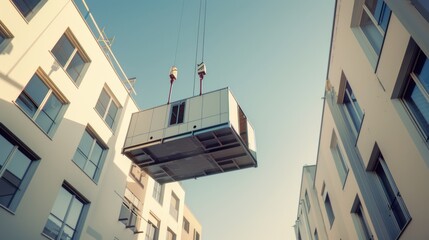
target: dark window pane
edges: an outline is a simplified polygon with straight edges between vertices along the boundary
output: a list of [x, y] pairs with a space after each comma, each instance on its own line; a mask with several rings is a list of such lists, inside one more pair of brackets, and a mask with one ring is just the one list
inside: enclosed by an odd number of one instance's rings
[[96, 105], [96, 109], [101, 116], [104, 117], [104, 115], [107, 109], [110, 99], [110, 97], [104, 89], [103, 89], [98, 100]]
[[54, 123], [54, 122], [45, 112], [41, 111], [36, 120], [36, 122], [39, 126], [44, 132], [49, 133], [49, 132], [51, 128]]
[[20, 151], [16, 151], [12, 159], [7, 166], [7, 170], [8, 170], [16, 177], [21, 180], [24, 178], [25, 174], [31, 163], [31, 160], [27, 157]]
[[118, 108], [114, 102], [112, 101], [110, 106], [109, 109], [108, 114], [105, 119], [109, 126], [112, 127], [118, 110]]
[[75, 80], [76, 81], [82, 71], [85, 64], [80, 54], [77, 52], [70, 63], [67, 68], [67, 71], [71, 78]]
[[51, 95], [46, 103], [43, 108], [43, 111], [53, 120], [55, 120], [59, 113], [63, 104], [62, 103], [54, 94], [51, 94]]
[[416, 64], [414, 71], [418, 78], [420, 83], [423, 85], [427, 93], [429, 93], [429, 60], [425, 55], [423, 52], [421, 52]]
[[17, 8], [18, 8], [22, 15], [26, 16], [24, 17], [28, 16], [28, 15], [31, 11], [31, 9], [26, 2], [27, 1], [21, 0], [12, 0]]
[[89, 158], [90, 151], [94, 140], [92, 136], [86, 131], [85, 131], [79, 144], [79, 148], [81, 152], [85, 155], [86, 158]]
[[182, 102], [180, 105], [178, 117], [178, 119], [177, 123], [183, 123], [184, 117], [185, 106], [185, 102]]
[[381, 47], [383, 41], [383, 37], [382, 35], [365, 11], [363, 11], [362, 17], [360, 25], [363, 32], [367, 38], [377, 55], [380, 53]]
[[410, 80], [406, 91], [403, 98], [409, 109], [418, 123], [427, 138], [429, 135], [429, 103], [420, 90], [415, 84], [414, 81]]
[[383, 3], [383, 7], [381, 12], [380, 17], [378, 20], [378, 23], [382, 29], [386, 32], [391, 10], [390, 9], [385, 3]]
[[71, 56], [75, 48], [68, 39], [64, 33], [52, 50], [53, 55], [54, 55], [59, 63], [64, 67], [67, 62]]
[[77, 149], [74, 155], [73, 160], [80, 168], [83, 168], [85, 164], [87, 159], [85, 155], [78, 149]]
[[176, 124], [177, 122], [178, 106], [179, 105], [176, 105], [172, 107], [170, 122], [170, 125]]
[[91, 156], [90, 160], [96, 165], [98, 165], [102, 156], [103, 150], [103, 149], [97, 142], [94, 146]]
[[6, 139], [1, 135], [0, 136], [0, 169], [1, 169], [12, 150], [14, 146]]
[[12, 200], [19, 186], [20, 182], [19, 180], [8, 171], [5, 171], [3, 175], [0, 179], [0, 204], [6, 207], [8, 207]]
[[6, 39], [5, 35], [0, 31], [0, 44]]
[[42, 102], [49, 90], [49, 89], [43, 81], [35, 74], [31, 79], [27, 85], [24, 90], [31, 99], [37, 106], [38, 108]]
[[34, 104], [34, 103], [25, 93], [21, 93], [16, 101], [16, 102], [24, 111], [25, 112], [31, 117], [33, 117], [36, 112], [38, 107]]

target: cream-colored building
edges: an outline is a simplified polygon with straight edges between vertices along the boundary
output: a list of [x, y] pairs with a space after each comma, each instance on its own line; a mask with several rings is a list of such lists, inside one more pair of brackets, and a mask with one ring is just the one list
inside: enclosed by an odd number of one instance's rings
[[[429, 1], [417, 0], [404, 1], [400, 0], [343, 0], [336, 1], [332, 37], [317, 161], [312, 179], [307, 172], [314, 167], [304, 167], [297, 221], [295, 225], [297, 239], [428, 239], [429, 233], [427, 226], [429, 211], [426, 206], [429, 199], [429, 188], [425, 185], [429, 180], [429, 69]], [[320, 206], [321, 218], [317, 217], [319, 208], [313, 206]], [[312, 204], [309, 210], [307, 204]]]
[[[132, 86], [111, 52], [108, 40], [99, 37], [101, 33], [90, 15], [79, 11], [77, 3], [67, 0], [0, 0], [0, 223], [0, 239], [181, 239], [182, 233], [183, 216], [187, 211], [184, 204], [185, 192], [179, 183], [157, 185], [155, 181], [134, 167], [129, 159], [121, 154], [132, 113], [139, 110], [132, 97]], [[191, 218], [193, 225], [200, 226], [196, 218]], [[79, 1], [80, 10], [86, 5]]]

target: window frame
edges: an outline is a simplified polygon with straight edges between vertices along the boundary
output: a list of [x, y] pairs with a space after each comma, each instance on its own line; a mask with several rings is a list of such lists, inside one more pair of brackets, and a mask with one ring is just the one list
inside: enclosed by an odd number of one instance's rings
[[365, 239], [370, 240], [374, 239], [374, 235], [372, 233], [369, 223], [367, 219], [367, 215], [359, 198], [357, 194], [351, 209], [351, 213], [352, 217], [359, 240], [360, 239]]
[[[118, 117], [120, 114], [121, 108], [122, 108], [118, 101], [110, 89], [106, 86], [105, 86], [100, 93], [99, 97], [94, 108], [94, 109], [97, 113], [103, 120], [106, 125], [113, 131], [116, 129]], [[103, 93], [107, 95], [109, 98], [109, 100], [104, 113], [100, 113], [97, 107], [98, 107]], [[109, 124], [106, 120], [109, 114], [112, 104], [116, 106], [116, 112], [111, 125], [109, 125]]]
[[[82, 203], [82, 208], [77, 219], [76, 226], [73, 234], [70, 239], [79, 239], [82, 229], [84, 220], [86, 217], [90, 203], [90, 202], [79, 193], [70, 185], [65, 181], [61, 186], [61, 187], [57, 193], [55, 200], [53, 203], [52, 208], [49, 214], [48, 218], [42, 231], [42, 235], [43, 235], [51, 239], [54, 239], [46, 233], [45, 234], [45, 229], [51, 215], [57, 220], [61, 222], [61, 227], [60, 225], [59, 234], [54, 238], [58, 238], [63, 233], [63, 229], [65, 228], [67, 224], [66, 222], [69, 216], [70, 210], [75, 200]], [[69, 203], [63, 220], [60, 219], [52, 213], [54, 207], [60, 193], [61, 189], [63, 189], [71, 195], [72, 197]]]
[[9, 30], [0, 19], [0, 35], [3, 39], [0, 43], [0, 53], [4, 51], [7, 47], [14, 37], [12, 33]]
[[[158, 225], [156, 225], [149, 220], [147, 221], [147, 225], [145, 233], [145, 240], [153, 240], [158, 240], [159, 234], [159, 230]], [[150, 236], [152, 232], [153, 231], [154, 231], [153, 236], [153, 238], [151, 239]]]
[[332, 205], [329, 195], [330, 194], [326, 192], [325, 196], [324, 197], [324, 203], [326, 214], [328, 218], [330, 224], [330, 228], [332, 228], [333, 225], [335, 220], [335, 216]]
[[[40, 130], [50, 138], [52, 138], [60, 124], [62, 120], [66, 110], [70, 102], [64, 96], [48, 77], [46, 73], [45, 73], [40, 67], [32, 76], [17, 98], [14, 102], [17, 107], [37, 126]], [[43, 110], [52, 95], [62, 104], [57, 114], [54, 119], [48, 118], [52, 120], [52, 124], [49, 128], [47, 132], [41, 127], [37, 121], [40, 114]], [[35, 76], [44, 85], [45, 85], [48, 90], [44, 96], [39, 106], [35, 102], [30, 94], [25, 91], [29, 85], [30, 81], [32, 81]], [[20, 98], [24, 97], [26, 101], [30, 101], [37, 108], [32, 116], [24, 109], [24, 106], [21, 106], [19, 102], [25, 105], [25, 102]]]
[[[38, 12], [44, 5], [47, 1], [48, 0], [39, 0], [39, 2], [31, 9], [29, 9], [29, 11], [27, 14], [23, 13], [16, 3], [14, 2], [17, 0], [10, 0], [11, 4], [15, 7], [17, 11], [25, 21], [26, 22], [28, 23]], [[21, 1], [24, 2], [25, 0]]]
[[127, 228], [131, 229], [134, 233], [140, 233], [141, 222], [142, 218], [139, 212], [143, 209], [143, 204], [127, 187], [125, 190], [123, 201], [121, 206], [120, 215], [118, 220], [123, 223], [126, 227]]
[[[55, 43], [51, 50], [50, 51], [51, 54], [54, 58], [57, 64], [63, 69], [66, 74], [75, 85], [77, 87], [79, 87], [89, 66], [91, 62], [90, 58], [88, 56], [74, 35], [71, 31], [69, 27], [60, 37]], [[62, 65], [54, 50], [60, 42], [63, 37], [63, 36], [67, 39], [70, 44], [74, 49], [64, 64], [65, 65]], [[76, 55], [79, 55], [84, 63], [82, 69], [78, 74], [78, 75], [75, 80], [69, 73], [68, 71], [71, 63], [75, 58]]]
[[3, 164], [0, 168], [0, 178], [3, 178], [4, 173], [13, 159], [15, 152], [20, 151], [24, 155], [31, 161], [29, 165], [26, 169], [24, 175], [21, 180], [14, 194], [7, 206], [0, 204], [0, 207], [12, 213], [16, 210], [25, 193], [32, 178], [36, 170], [41, 158], [35, 153], [23, 142], [4, 125], [0, 121], [0, 135], [13, 146]]
[[185, 218], [187, 217], [183, 217], [183, 228], [189, 235], [190, 226], [190, 222]]
[[[102, 169], [109, 150], [108, 146], [101, 139], [96, 133], [92, 127], [88, 125], [83, 133], [79, 143], [73, 156], [72, 160], [76, 165], [78, 167], [95, 183], [97, 183], [101, 174]], [[90, 161], [93, 163], [91, 159], [94, 149], [97, 144], [101, 147], [102, 151], [101, 155], [100, 155], [98, 163], [95, 167], [96, 168], [93, 174], [93, 176], [88, 175], [88, 173], [84, 170], [87, 165], [87, 164], [91, 164]], [[87, 134], [92, 138], [91, 145], [88, 155], [87, 157], [85, 153], [81, 152], [83, 151], [78, 147], [80, 146], [82, 141], [85, 134]], [[75, 158], [77, 153], [78, 154], [82, 155], [81, 156], [85, 158], [85, 162], [82, 168], [78, 163], [77, 163]]]
[[[355, 3], [352, 18], [351, 28], [369, 61], [371, 66], [373, 67], [375, 72], [377, 70], [378, 64], [382, 51], [392, 12], [387, 4], [382, 0], [375, 0], [377, 1], [376, 5], [381, 1], [381, 11], [380, 16], [387, 13], [383, 11], [387, 8], [389, 9], [386, 26], [386, 31], [379, 25], [379, 20], [375, 17], [371, 11], [366, 5], [366, 0], [356, 0]], [[376, 30], [381, 36], [381, 41], [379, 53], [375, 48], [369, 39], [362, 27], [362, 19], [364, 14], [368, 17], [370, 22], [372, 23]]]
[[[176, 233], [172, 232], [174, 231], [168, 227], [167, 226], [167, 230], [166, 239], [169, 240], [176, 240]], [[171, 238], [169, 238], [169, 234], [171, 234]]]
[[[171, 104], [170, 109], [169, 120], [169, 122], [168, 126], [172, 126], [182, 124], [185, 122], [186, 104], [186, 100], [182, 100], [184, 101], [179, 101]], [[174, 109], [176, 107], [177, 107], [176, 118], [177, 119], [173, 122], [174, 117], [173, 119]], [[182, 108], [184, 110], [181, 112]]]
[[[343, 71], [341, 74], [340, 91], [341, 95], [339, 95], [338, 99], [338, 103], [342, 105], [341, 109], [345, 118], [346, 123], [348, 124], [351, 131], [357, 140], [361, 130], [365, 116], [365, 111], [361, 108], [359, 103], [347, 78]], [[349, 111], [347, 104], [350, 104], [353, 110], [354, 115]], [[355, 120], [360, 122], [358, 127]], [[352, 116], [358, 117], [356, 119]]]
[[[171, 193], [170, 204], [170, 208], [169, 212], [172, 217], [177, 221], [178, 221], [180, 206], [180, 200], [178, 196], [172, 191]], [[173, 204], [173, 198], [175, 201], [174, 207]]]
[[339, 145], [338, 139], [335, 133], [335, 131], [333, 131], [331, 139], [331, 143], [330, 148], [332, 156], [333, 159], [337, 170], [338, 175], [341, 181], [342, 187], [343, 189], [347, 180], [349, 171], [349, 167]]

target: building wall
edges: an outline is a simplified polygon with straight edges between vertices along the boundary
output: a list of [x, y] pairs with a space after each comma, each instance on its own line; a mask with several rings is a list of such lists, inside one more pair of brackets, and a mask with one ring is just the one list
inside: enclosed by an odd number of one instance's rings
[[[332, 42], [328, 71], [316, 173], [314, 181], [328, 239], [365, 239], [359, 224], [359, 219], [356, 213], [356, 206], [360, 205], [367, 225], [367, 230], [374, 239], [424, 239], [429, 236], [429, 232], [425, 226], [428, 219], [425, 204], [429, 199], [429, 191], [424, 184], [429, 180], [428, 173], [429, 146], [417, 122], [403, 100], [405, 89], [410, 78], [410, 71], [414, 65], [416, 49], [420, 49], [422, 54], [429, 56], [429, 39], [427, 33], [429, 23], [418, 11], [412, 1], [385, 0], [386, 5], [392, 10], [379, 55], [373, 53], [371, 44], [359, 26], [363, 10], [362, 5], [364, 1], [337, 1], [333, 27]], [[363, 114], [356, 132], [346, 105], [347, 93], [347, 82]], [[389, 205], [383, 189], [379, 170], [383, 164], [383, 172], [389, 172], [389, 183], [396, 187], [393, 203]], [[400, 204], [406, 223], [397, 231], [393, 230], [392, 223], [396, 213], [395, 204]], [[335, 217], [331, 227], [326, 209], [326, 196], [323, 192], [328, 193]], [[335, 145], [337, 144], [347, 170], [344, 178], [339, 168]], [[303, 179], [300, 200], [304, 198], [303, 191], [305, 184]], [[302, 239], [314, 239], [306, 237], [301, 234]], [[422, 110], [427, 113], [427, 109]]]
[[[10, 39], [0, 44], [0, 122], [40, 158], [31, 165], [35, 168], [33, 176], [25, 179], [27, 188], [21, 188], [22, 196], [15, 207], [0, 206], [1, 239], [48, 239], [42, 233], [62, 185], [66, 184], [87, 201], [75, 238], [86, 239], [144, 239], [144, 234], [135, 234], [118, 220], [126, 188], [133, 184], [133, 191], [145, 205], [140, 214], [146, 219], [149, 212], [154, 212], [161, 221], [161, 229], [158, 239], [164, 239], [167, 226], [175, 232], [180, 240], [185, 193], [180, 184], [176, 183], [165, 186], [164, 206], [154, 204], [151, 197], [144, 197], [152, 195], [153, 180], [148, 178], [145, 185], [136, 186], [136, 180], [130, 177], [131, 162], [121, 152], [132, 113], [138, 111], [138, 107], [123, 84], [121, 77], [117, 74], [91, 31], [73, 1], [66, 0], [48, 1], [43, 0], [27, 18], [21, 15], [17, 7], [10, 0], [0, 0], [0, 24], [11, 33]], [[37, 72], [43, 72], [53, 88], [57, 89], [67, 102], [64, 112], [53, 133], [46, 134], [38, 126], [19, 106], [17, 99], [32, 77]], [[70, 31], [90, 60], [77, 85], [53, 56], [52, 49], [66, 31]], [[90, 130], [108, 149], [98, 179], [94, 180], [87, 176], [72, 159], [86, 129]], [[103, 89], [109, 92], [119, 107], [112, 130], [95, 109], [96, 104]], [[180, 198], [179, 221], [170, 220], [169, 207], [172, 190]], [[145, 228], [144, 221], [141, 227]]]
[[[203, 238], [202, 237], [201, 232], [202, 234], [202, 227], [201, 225], [188, 207], [185, 205], [184, 209], [183, 218], [187, 220], [189, 223], [189, 231], [186, 231], [184, 226], [185, 224], [182, 225], [182, 231], [181, 240], [199, 240]], [[197, 235], [198, 236], [200, 237], [197, 239]]]

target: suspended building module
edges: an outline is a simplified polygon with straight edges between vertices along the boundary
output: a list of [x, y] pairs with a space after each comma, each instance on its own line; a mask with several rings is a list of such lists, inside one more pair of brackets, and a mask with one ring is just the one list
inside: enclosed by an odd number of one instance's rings
[[133, 114], [123, 150], [124, 154], [159, 183], [164, 183], [194, 178], [257, 166], [255, 136], [253, 128], [228, 88], [219, 90], [138, 112]]

